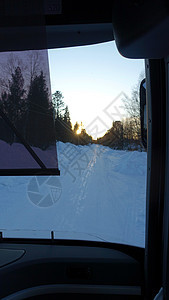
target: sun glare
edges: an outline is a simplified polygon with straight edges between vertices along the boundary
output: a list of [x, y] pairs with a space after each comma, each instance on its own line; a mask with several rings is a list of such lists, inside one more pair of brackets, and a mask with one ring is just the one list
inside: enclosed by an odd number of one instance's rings
[[80, 126], [76, 132], [76, 133], [78, 136], [81, 132], [81, 128]]

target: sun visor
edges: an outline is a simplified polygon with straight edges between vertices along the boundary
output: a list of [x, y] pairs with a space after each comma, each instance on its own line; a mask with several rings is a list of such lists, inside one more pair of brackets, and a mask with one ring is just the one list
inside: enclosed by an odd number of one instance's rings
[[50, 81], [48, 58], [48, 50], [37, 50], [33, 51], [12, 52], [0, 53], [0, 175], [59, 175], [56, 145], [54, 118], [55, 114], [51, 96]]
[[[46, 6], [44, 1], [38, 0], [34, 1], [22, 0], [17, 1], [10, 0], [6, 1], [2, 0], [0, 4], [0, 20], [1, 42], [6, 52], [0, 52], [0, 175], [59, 175], [56, 144], [54, 118], [55, 114], [52, 102], [52, 98], [50, 84], [50, 78], [48, 58], [48, 50], [36, 50], [13, 52], [10, 51], [20, 49], [15, 45], [24, 43], [24, 39], [27, 46], [30, 44], [39, 45], [39, 49], [48, 49], [47, 45], [45, 13], [48, 13], [49, 5]], [[59, 6], [60, 1], [56, 2]], [[10, 37], [7, 35], [11, 32]], [[38, 49], [32, 47], [31, 49]], [[27, 47], [26, 50], [31, 48]], [[57, 9], [60, 9], [58, 5]]]
[[0, 7], [0, 38], [1, 42], [0, 49], [1, 52], [10, 51], [17, 51], [39, 49], [48, 49], [46, 34], [46, 19], [47, 15], [53, 16], [60, 15], [62, 10], [62, 0], [53, 1], [43, 0], [20, 0], [16, 1], [10, 0], [1, 0]]
[[40, 49], [47, 49], [67, 47], [87, 45], [97, 43], [105, 42], [113, 40], [112, 15], [112, 0], [106, 0], [104, 6], [103, 6], [102, 2], [93, 2], [88, 0], [84, 1], [43, 0], [19, 0], [15, 1], [11, 0], [0, 0], [0, 52], [11, 51], [16, 51]]
[[113, 31], [116, 44], [119, 51], [124, 57], [131, 58], [140, 58], [138, 59], [147, 58], [161, 59], [169, 54], [169, 41], [168, 37], [169, 27], [169, 4], [164, 0], [159, 0], [155, 1], [149, 0], [145, 1], [141, 0], [135, 1], [128, 1], [116, 0], [113, 4]]

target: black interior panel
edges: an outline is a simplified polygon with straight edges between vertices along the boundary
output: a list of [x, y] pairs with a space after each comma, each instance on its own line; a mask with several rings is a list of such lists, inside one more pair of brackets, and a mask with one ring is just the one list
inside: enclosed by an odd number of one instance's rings
[[[65, 292], [66, 293], [75, 291], [76, 294], [81, 292], [76, 287], [86, 286], [92, 293], [96, 293], [98, 288], [99, 293], [104, 293], [105, 286], [107, 288], [108, 294], [114, 292], [118, 294], [120, 290], [130, 293], [131, 289], [131, 296], [140, 296], [142, 283], [143, 282], [141, 264], [134, 258], [117, 250], [101, 247], [62, 245], [47, 245], [25, 244], [12, 244], [4, 243], [0, 245], [0, 249], [15, 250], [13, 251], [20, 250], [26, 252], [19, 260], [10, 263], [4, 266], [0, 267], [0, 281], [1, 283], [0, 298], [28, 289], [36, 289], [36, 287], [53, 286], [59, 287], [58, 291], [64, 292], [64, 287], [66, 287]], [[43, 296], [45, 293], [43, 290]]]

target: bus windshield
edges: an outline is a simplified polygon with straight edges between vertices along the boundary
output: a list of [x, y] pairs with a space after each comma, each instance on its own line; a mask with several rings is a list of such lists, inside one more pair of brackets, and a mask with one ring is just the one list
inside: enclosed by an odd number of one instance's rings
[[[145, 247], [145, 220], [147, 153], [141, 142], [139, 88], [140, 83], [145, 76], [143, 60], [131, 60], [120, 56], [113, 41], [96, 45], [49, 50], [31, 51], [16, 52], [2, 54], [3, 60], [0, 70], [0, 107], [19, 131], [41, 160], [51, 168], [59, 167], [60, 176], [50, 174], [46, 175], [36, 174], [32, 176], [26, 173], [21, 176], [0, 176], [0, 229], [3, 237], [28, 238], [51, 238], [51, 232], [54, 239], [65, 239], [99, 241]], [[0, 168], [4, 169], [7, 163], [8, 168], [34, 168], [35, 161], [16, 136], [0, 117], [0, 149], [1, 157]], [[43, 64], [45, 54], [47, 65]]]

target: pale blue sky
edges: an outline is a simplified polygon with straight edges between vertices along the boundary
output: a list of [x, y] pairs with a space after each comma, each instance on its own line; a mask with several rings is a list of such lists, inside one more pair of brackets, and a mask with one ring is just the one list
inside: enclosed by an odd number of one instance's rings
[[85, 128], [95, 120], [101, 120], [103, 124], [103, 131], [106, 131], [111, 125], [113, 120], [110, 115], [105, 113], [105, 107], [118, 106], [114, 109], [119, 112], [123, 113], [121, 97], [118, 97], [118, 101], [112, 102], [120, 93], [124, 93], [130, 96], [132, 88], [138, 81], [140, 75], [144, 70], [144, 60], [127, 59], [121, 56], [118, 51], [114, 42], [106, 43], [88, 46], [68, 48], [58, 49], [53, 49], [48, 51], [49, 55], [49, 60], [52, 94], [57, 90], [61, 91], [64, 97], [64, 102], [68, 105], [70, 113], [71, 119], [73, 126], [76, 121], [83, 122]]

